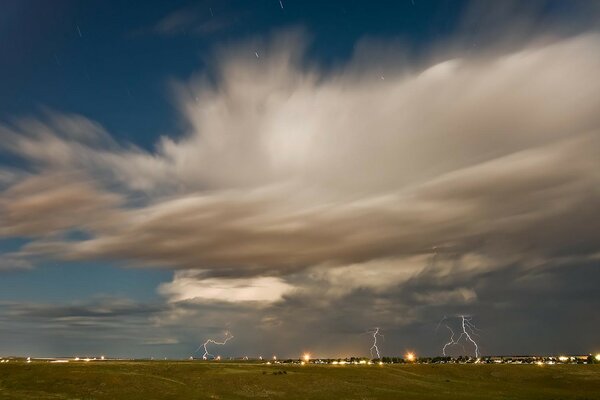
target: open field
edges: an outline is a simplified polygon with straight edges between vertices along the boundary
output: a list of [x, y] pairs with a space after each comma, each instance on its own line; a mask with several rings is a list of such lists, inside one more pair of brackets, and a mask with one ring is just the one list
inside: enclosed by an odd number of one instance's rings
[[40, 362], [4, 364], [0, 365], [0, 399], [242, 399], [253, 398], [318, 399], [525, 399], [600, 399], [600, 365], [564, 365], [544, 366], [522, 365], [398, 365], [368, 366], [268, 365], [253, 363], [218, 363], [154, 361], [150, 362], [113, 362], [54, 364]]

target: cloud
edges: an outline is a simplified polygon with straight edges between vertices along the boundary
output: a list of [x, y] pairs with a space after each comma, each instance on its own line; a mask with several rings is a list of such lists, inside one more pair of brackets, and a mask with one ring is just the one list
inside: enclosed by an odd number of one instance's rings
[[[131, 143], [120, 144], [99, 124], [79, 115], [65, 114], [45, 109], [44, 118], [22, 118], [11, 124], [0, 124], [0, 136], [2, 140], [0, 151], [6, 152], [26, 163], [27, 167], [41, 174], [47, 173], [67, 175], [71, 175], [76, 179], [87, 178], [102, 186], [106, 186], [113, 191], [135, 191], [150, 190], [150, 186], [155, 187], [158, 180], [164, 184], [169, 181], [169, 177], [163, 175], [163, 163], [161, 159], [140, 149]], [[17, 172], [26, 178], [30, 174], [25, 174], [28, 170], [18, 172], [8, 166], [2, 171], [9, 172], [14, 176]], [[167, 185], [169, 190], [173, 189], [172, 185]]]
[[178, 339], [172, 338], [156, 338], [154, 339], [148, 339], [143, 342], [143, 344], [151, 346], [164, 345], [172, 345], [179, 344], [179, 343]]
[[33, 264], [31, 261], [19, 254], [5, 253], [0, 253], [0, 271], [11, 271], [18, 270], [29, 269], [33, 268]]
[[120, 199], [118, 195], [103, 191], [95, 187], [93, 182], [89, 182], [77, 174], [45, 173], [24, 178], [3, 192], [0, 202], [0, 236], [8, 237], [13, 236], [39, 236], [67, 230], [71, 228], [84, 229], [88, 226], [101, 225], [104, 218], [109, 218], [112, 210], [119, 205]]
[[[595, 226], [581, 227], [579, 220], [593, 220], [599, 164], [594, 150], [598, 145], [600, 86], [590, 78], [600, 65], [598, 36], [590, 34], [529, 47], [507, 54], [448, 60], [415, 72], [400, 66], [383, 81], [371, 71], [348, 68], [326, 73], [302, 64], [303, 36], [297, 32], [275, 38], [260, 61], [238, 50], [223, 51], [215, 67], [218, 74], [216, 86], [200, 78], [176, 89], [190, 129], [181, 139], [162, 138], [153, 154], [116, 141], [97, 124], [80, 117], [49, 113], [48, 123], [30, 119], [2, 129], [4, 148], [28, 161], [39, 173], [12, 185], [2, 196], [6, 234], [38, 235], [82, 226], [90, 232], [90, 239], [77, 241], [46, 240], [28, 245], [28, 250], [61, 253], [68, 259], [115, 258], [185, 269], [200, 269], [216, 276], [280, 275], [316, 266], [339, 266], [365, 263], [388, 258], [427, 255], [433, 246], [448, 246], [489, 256], [497, 253], [545, 257], [557, 252], [582, 253], [598, 251], [589, 234]], [[139, 206], [121, 206], [118, 200], [143, 191], [149, 199]], [[74, 169], [90, 180], [65, 174]]]
[[261, 303], [268, 302], [273, 302], [281, 299], [283, 295], [290, 291], [293, 287], [276, 277], [262, 277], [242, 279], [220, 279], [210, 278], [206, 279], [198, 276], [198, 272], [180, 271], [175, 273], [174, 277], [172, 282], [162, 284], [158, 289], [160, 293], [168, 298], [172, 302], [200, 299], [205, 300], [212, 300], [228, 302], [244, 302], [248, 301]]
[[[533, 42], [509, 51], [488, 49], [482, 54], [463, 53], [423, 68], [386, 58], [384, 81], [379, 67], [359, 54], [344, 67], [326, 71], [305, 59], [306, 38], [294, 31], [265, 42], [259, 60], [254, 55], [255, 41], [218, 51], [211, 73], [174, 86], [174, 92], [187, 127], [183, 135], [163, 136], [152, 152], [115, 140], [98, 124], [79, 116], [47, 112], [45, 118], [26, 118], [0, 128], [1, 148], [25, 161], [27, 177], [10, 184], [0, 197], [3, 236], [22, 235], [32, 238], [20, 254], [69, 260], [119, 259], [138, 266], [162, 266], [177, 270], [173, 281], [162, 286], [163, 293], [175, 303], [195, 299], [245, 303], [255, 299], [274, 304], [286, 303], [321, 286], [325, 288], [324, 302], [358, 293], [377, 293], [387, 312], [403, 311], [402, 323], [414, 317], [402, 306], [387, 304], [386, 294], [428, 273], [443, 281], [451, 276], [473, 277], [518, 263], [523, 269], [552, 265], [566, 259], [586, 261], [600, 250], [595, 239], [600, 163], [595, 151], [600, 145], [600, 83], [595, 76], [600, 67], [600, 37], [594, 33], [542, 42]], [[431, 303], [476, 301], [481, 294], [467, 283], [454, 287], [437, 289], [406, 300]], [[440, 257], [433, 272], [427, 262], [433, 252]], [[81, 238], [65, 238], [73, 229], [86, 232]]]
[[71, 320], [74, 318], [82, 318], [95, 320], [110, 319], [117, 317], [128, 317], [151, 314], [163, 309], [161, 306], [135, 303], [128, 299], [112, 298], [100, 298], [91, 301], [65, 305], [55, 304], [17, 303], [5, 305], [10, 316], [29, 319], [34, 318], [38, 318], [50, 320]]
[[60, 250], [70, 259], [120, 258], [179, 268], [205, 270], [205, 275], [235, 277], [264, 274], [283, 275], [318, 265], [324, 268], [390, 258], [416, 256], [430, 253], [433, 246], [441, 246], [441, 251], [472, 253], [494, 259], [500, 254], [504, 257], [519, 258], [523, 261], [560, 255], [588, 255], [597, 251], [592, 232], [596, 225], [593, 220], [596, 198], [593, 189], [598, 183], [593, 152], [598, 140], [594, 136], [521, 152], [446, 174], [404, 191], [349, 201], [338, 201], [315, 205], [298, 204], [296, 199], [282, 200], [286, 192], [279, 188], [255, 193], [251, 191], [229, 191], [219, 194], [185, 196], [119, 215], [120, 223], [113, 223], [95, 238], [61, 244]]
[[163, 305], [137, 302], [126, 298], [96, 297], [91, 299], [69, 302], [28, 302], [6, 301], [0, 302], [0, 320], [6, 353], [54, 357], [59, 356], [100, 356], [146, 355], [157, 347], [168, 344], [166, 338], [170, 337], [168, 332], [160, 331], [153, 327], [152, 318], [168, 309]]
[[177, 9], [168, 14], [157, 22], [151, 31], [157, 34], [170, 36], [190, 33], [203, 36], [213, 35], [230, 27], [236, 22], [237, 17], [231, 15], [227, 18], [221, 15], [215, 17], [214, 13], [211, 8], [200, 9], [199, 7], [194, 6]]
[[[597, 322], [593, 311], [598, 304], [594, 279], [599, 270], [590, 263], [568, 263], [558, 266], [525, 270], [519, 265], [467, 274], [451, 274], [442, 279], [437, 276], [438, 269], [446, 269], [451, 261], [439, 256], [426, 270], [397, 285], [390, 285], [385, 288], [355, 288], [340, 296], [326, 295], [328, 285], [335, 286], [335, 282], [325, 283], [305, 277], [303, 282], [294, 281], [306, 289], [294, 291], [279, 301], [257, 308], [246, 302], [239, 303], [204, 300], [177, 302], [170, 311], [156, 317], [157, 326], [171, 332], [177, 331], [185, 344], [193, 338], [219, 336], [226, 328], [236, 337], [223, 351], [227, 354], [264, 356], [274, 354], [283, 357], [296, 357], [308, 350], [320, 356], [368, 355], [370, 345], [369, 336], [364, 334], [369, 327], [380, 326], [387, 337], [382, 347], [385, 355], [403, 355], [408, 347], [422, 355], [438, 355], [447, 338], [445, 329], [435, 329], [442, 316], [474, 314], [474, 321], [482, 330], [478, 341], [484, 354], [585, 352], [596, 344], [593, 328]], [[576, 341], [564, 340], [576, 324], [579, 328]]]
[[[223, 356], [260, 356], [297, 357], [305, 351], [324, 356], [368, 355], [370, 345], [369, 336], [363, 333], [371, 326], [380, 326], [387, 338], [381, 345], [385, 355], [402, 355], [408, 347], [422, 355], [438, 355], [448, 339], [443, 329], [435, 330], [437, 323], [445, 315], [474, 314], [474, 320], [481, 330], [479, 342], [483, 354], [535, 353], [585, 353], [597, 343], [595, 310], [598, 306], [597, 286], [600, 270], [592, 263], [569, 262], [563, 265], [525, 270], [519, 265], [473, 274], [452, 274], [440, 280], [436, 273], [439, 268], [445, 270], [451, 261], [439, 255], [436, 260], [430, 260], [427, 269], [400, 284], [384, 288], [356, 288], [339, 297], [323, 297], [324, 284], [307, 276], [303, 286], [313, 291], [295, 291], [274, 302], [257, 307], [251, 302], [229, 302], [199, 299], [168, 304], [145, 304], [125, 299], [106, 298], [58, 304], [38, 303], [2, 303], [0, 309], [0, 327], [5, 345], [14, 353], [42, 355], [95, 355], [188, 358], [207, 337], [221, 337], [224, 330], [230, 330], [236, 338], [220, 350]], [[577, 340], [565, 340], [573, 335], [572, 326], [578, 326]]]

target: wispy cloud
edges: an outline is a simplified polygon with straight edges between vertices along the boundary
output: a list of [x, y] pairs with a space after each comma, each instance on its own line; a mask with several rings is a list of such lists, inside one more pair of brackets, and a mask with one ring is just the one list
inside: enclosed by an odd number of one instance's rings
[[[524, 264], [560, 254], [584, 256], [598, 251], [592, 234], [600, 170], [594, 149], [598, 147], [600, 87], [591, 77], [600, 65], [598, 35], [592, 34], [529, 47], [510, 53], [445, 61], [416, 72], [399, 71], [382, 81], [373, 71], [347, 69], [327, 74], [301, 67], [302, 36], [280, 35], [270, 45], [269, 55], [258, 61], [242, 52], [225, 53], [217, 65], [221, 78], [216, 88], [196, 80], [178, 89], [182, 111], [192, 129], [181, 139], [162, 138], [155, 153], [116, 143], [101, 127], [80, 117], [52, 115], [50, 122], [29, 119], [2, 129], [3, 147], [28, 161], [39, 172], [11, 186], [0, 199], [3, 236], [27, 235], [44, 239], [27, 245], [27, 252], [57, 254], [66, 259], [124, 259], [137, 263], [203, 270], [207, 277], [280, 276], [317, 266], [326, 268], [428, 254], [433, 247], [495, 260], [520, 258]], [[80, 228], [89, 233], [87, 240], [61, 241], [55, 233]], [[128, 198], [143, 190], [149, 199], [142, 204], [128, 203]]]
[[170, 36], [183, 34], [210, 35], [220, 32], [229, 28], [237, 21], [238, 17], [230, 14], [226, 16], [220, 14], [215, 16], [212, 8], [206, 7], [202, 8], [195, 6], [178, 9], [168, 14], [157, 22], [152, 31], [157, 34]]

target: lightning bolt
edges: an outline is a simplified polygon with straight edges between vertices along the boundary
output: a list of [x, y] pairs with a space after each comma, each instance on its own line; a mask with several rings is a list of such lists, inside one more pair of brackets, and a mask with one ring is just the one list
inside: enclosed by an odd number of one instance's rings
[[[477, 343], [472, 336], [477, 336], [479, 335], [475, 332], [479, 330], [472, 322], [472, 317], [463, 315], [456, 317], [461, 319], [460, 328], [461, 326], [461, 332], [459, 336], [455, 339], [455, 333], [453, 329], [445, 323], [445, 327], [450, 331], [450, 340], [443, 346], [442, 351], [443, 355], [446, 356], [446, 349], [451, 346], [459, 344], [463, 347], [463, 351], [465, 351], [464, 345], [460, 342], [463, 337], [465, 342], [470, 342], [473, 344], [475, 351], [475, 357], [478, 358], [480, 354], [479, 351], [479, 347]], [[447, 317], [444, 317], [438, 324], [437, 330], [443, 321], [447, 320]]]
[[444, 345], [442, 351], [444, 356], [446, 356], [446, 348], [456, 343], [454, 340], [454, 332], [447, 324], [446, 327], [451, 333], [450, 341]]
[[204, 342], [196, 351], [197, 352], [202, 348], [204, 349], [204, 353], [202, 357], [203, 360], [207, 360], [209, 357], [215, 360], [215, 356], [210, 353], [209, 352], [207, 348], [208, 344], [223, 345], [224, 345], [230, 340], [234, 337], [229, 331], [225, 332], [225, 339], [221, 342], [219, 342], [213, 339], [209, 339]]
[[376, 354], [378, 359], [381, 358], [379, 349], [377, 343], [378, 336], [383, 337], [385, 337], [383, 335], [379, 333], [379, 327], [377, 327], [372, 330], [367, 332], [367, 333], [372, 334], [373, 339], [373, 343], [370, 349], [370, 354], [373, 359], [373, 354]]
[[442, 348], [443, 354], [445, 357], [446, 355], [446, 349], [449, 345], [450, 346], [457, 344], [460, 344], [463, 349], [464, 352], [466, 352], [464, 345], [456, 340], [455, 342], [454, 337], [454, 331], [447, 325], [445, 325], [448, 330], [449, 330], [451, 334], [450, 341], [444, 345], [443, 350]]
[[470, 330], [473, 335], [476, 335], [475, 330], [477, 329], [473, 324], [471, 321], [471, 317], [469, 317], [461, 316], [463, 333], [462, 332], [461, 336], [464, 334], [469, 341], [472, 342], [475, 347], [475, 357], [478, 358], [479, 356], [479, 351], [478, 344], [473, 340], [471, 336], [467, 330]]

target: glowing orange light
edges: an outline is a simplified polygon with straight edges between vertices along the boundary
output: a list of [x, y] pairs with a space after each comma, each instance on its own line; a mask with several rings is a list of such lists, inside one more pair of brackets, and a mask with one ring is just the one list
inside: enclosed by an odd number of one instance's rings
[[406, 359], [410, 362], [411, 362], [415, 361], [416, 357], [414, 353], [412, 352], [408, 352], [405, 357], [406, 357]]
[[302, 358], [303, 358], [305, 362], [309, 362], [311, 357], [312, 356], [308, 353], [304, 353]]

